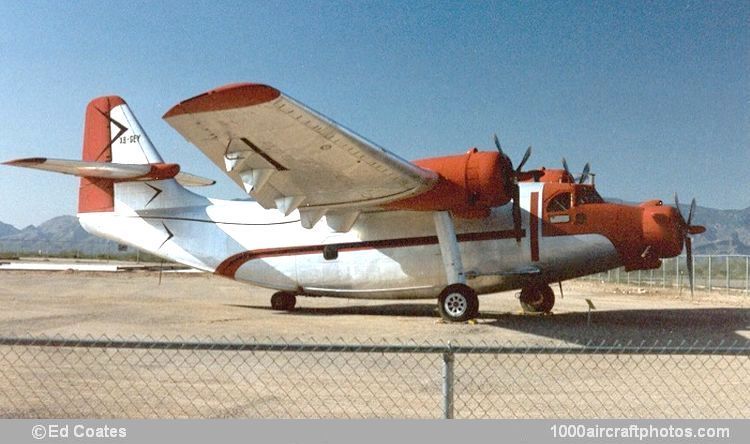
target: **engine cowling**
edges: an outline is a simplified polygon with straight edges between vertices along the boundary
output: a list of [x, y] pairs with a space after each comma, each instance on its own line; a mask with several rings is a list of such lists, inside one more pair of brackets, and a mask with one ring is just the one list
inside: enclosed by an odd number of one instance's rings
[[479, 218], [489, 216], [490, 208], [508, 203], [512, 197], [513, 173], [509, 160], [497, 152], [481, 152], [474, 148], [461, 155], [438, 157], [417, 160], [412, 163], [438, 173], [439, 178], [433, 188], [423, 194], [388, 204], [386, 208], [422, 211], [439, 211], [448, 210], [458, 217], [469, 218]]

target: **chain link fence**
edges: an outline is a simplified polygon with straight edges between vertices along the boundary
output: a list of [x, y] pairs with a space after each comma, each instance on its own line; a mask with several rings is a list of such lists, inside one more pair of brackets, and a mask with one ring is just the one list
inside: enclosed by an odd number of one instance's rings
[[[694, 275], [694, 289], [710, 292], [741, 293], [750, 294], [750, 256], [744, 255], [695, 255], [693, 259]], [[658, 269], [627, 272], [621, 268], [587, 276], [581, 279], [606, 283], [615, 283], [621, 285], [632, 285], [642, 287], [670, 287], [689, 292], [690, 288], [686, 259], [685, 255], [669, 259], [663, 259], [662, 266]]]
[[50, 240], [39, 241], [4, 239], [0, 239], [0, 259], [38, 258], [47, 259], [53, 258], [111, 260], [140, 262], [144, 261], [148, 262], [159, 261], [160, 259], [148, 253], [142, 252], [135, 248], [113, 242], [105, 239], [91, 238], [84, 241]]
[[0, 337], [0, 416], [8, 418], [450, 418], [750, 418], [750, 343], [654, 343], [570, 346], [474, 344], [454, 345], [379, 344], [369, 341], [352, 344], [294, 342], [181, 340]]

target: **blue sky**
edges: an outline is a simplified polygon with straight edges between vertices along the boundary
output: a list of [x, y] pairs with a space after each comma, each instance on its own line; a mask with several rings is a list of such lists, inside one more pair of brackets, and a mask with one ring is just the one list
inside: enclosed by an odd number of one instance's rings
[[[492, 149], [492, 133], [497, 132], [512, 157], [519, 160], [528, 144], [535, 148], [528, 166], [559, 166], [564, 155], [574, 171], [590, 160], [601, 194], [633, 201], [660, 198], [671, 201], [674, 190], [687, 202], [694, 195], [701, 205], [718, 208], [746, 208], [750, 200], [750, 2], [676, 2], [213, 2], [66, 2], [0, 1], [0, 160], [32, 156], [80, 159], [84, 107], [92, 97], [118, 93], [128, 102], [166, 161], [181, 163], [183, 170], [221, 180], [217, 186], [200, 190], [213, 197], [242, 197], [242, 192], [160, 118], [176, 102], [225, 83], [244, 81], [268, 83], [395, 153], [410, 159], [461, 152], [472, 146]], [[58, 215], [76, 213], [77, 180], [71, 177], [0, 166], [0, 220], [21, 227]]]

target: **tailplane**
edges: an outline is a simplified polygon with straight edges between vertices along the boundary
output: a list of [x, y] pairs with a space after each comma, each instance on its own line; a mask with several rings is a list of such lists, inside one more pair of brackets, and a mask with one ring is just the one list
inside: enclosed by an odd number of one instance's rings
[[36, 157], [11, 161], [5, 164], [80, 176], [78, 213], [87, 213], [141, 210], [152, 201], [139, 202], [154, 188], [147, 185], [148, 181], [170, 181], [162, 187], [172, 189], [170, 204], [179, 204], [181, 194], [187, 202], [193, 194], [181, 187], [213, 185], [214, 181], [185, 173], [181, 173], [179, 165], [164, 162], [124, 100], [117, 96], [106, 96], [93, 99], [86, 108], [83, 144], [82, 161]]

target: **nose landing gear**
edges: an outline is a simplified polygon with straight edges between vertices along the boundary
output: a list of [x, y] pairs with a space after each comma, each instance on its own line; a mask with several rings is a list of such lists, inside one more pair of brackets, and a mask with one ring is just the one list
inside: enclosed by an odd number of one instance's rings
[[519, 299], [521, 306], [526, 313], [550, 313], [555, 303], [555, 298], [554, 293], [550, 286], [546, 284], [532, 284], [522, 288]]

